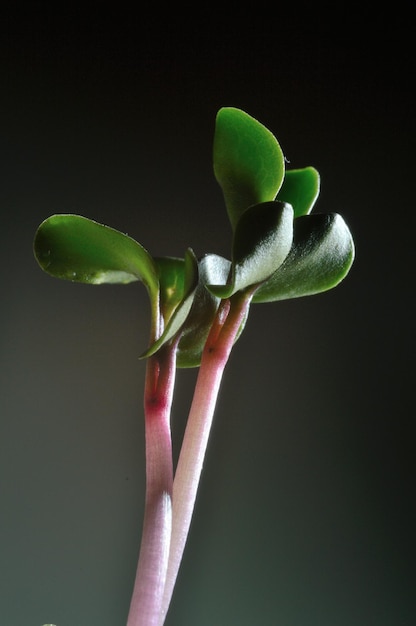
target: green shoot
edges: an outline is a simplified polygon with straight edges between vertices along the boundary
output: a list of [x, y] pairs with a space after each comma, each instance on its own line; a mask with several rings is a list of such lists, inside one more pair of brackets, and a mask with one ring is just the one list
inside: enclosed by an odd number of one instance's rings
[[[319, 194], [321, 177], [313, 167], [286, 171], [283, 153], [275, 137], [259, 122], [239, 109], [227, 107], [217, 113], [214, 140], [214, 174], [222, 190], [232, 230], [230, 260], [210, 253], [198, 259], [189, 248], [182, 258], [155, 258], [136, 241], [120, 232], [78, 215], [53, 215], [40, 225], [34, 240], [34, 254], [41, 268], [52, 276], [70, 281], [93, 284], [142, 282], [148, 292], [150, 303], [150, 329], [148, 346], [141, 356], [147, 360], [144, 400], [146, 475], [145, 511], [138, 564], [126, 626], [162, 626], [168, 611], [192, 519], [200, 477], [221, 382], [231, 351], [245, 327], [251, 305], [316, 294], [335, 287], [348, 273], [354, 258], [354, 246], [351, 234], [343, 218], [337, 214], [311, 214]], [[177, 466], [173, 468], [171, 436], [171, 411], [177, 367], [200, 367]]]

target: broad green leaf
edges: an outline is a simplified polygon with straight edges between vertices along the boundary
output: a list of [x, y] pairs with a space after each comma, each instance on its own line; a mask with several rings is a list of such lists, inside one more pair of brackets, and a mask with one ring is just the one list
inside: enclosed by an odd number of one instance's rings
[[146, 358], [154, 354], [164, 345], [177, 335], [181, 330], [190, 312], [198, 282], [198, 264], [193, 252], [189, 248], [184, 259], [180, 259], [167, 257], [154, 259], [159, 269], [160, 283], [160, 301], [161, 311], [166, 325], [160, 337], [142, 354], [140, 358]]
[[190, 313], [182, 329], [182, 335], [178, 346], [177, 357], [177, 366], [183, 368], [195, 367], [199, 366], [203, 349], [221, 299], [207, 291], [207, 286], [213, 282], [217, 284], [225, 284], [230, 273], [231, 262], [223, 257], [213, 254], [206, 254], [199, 262], [199, 281]]
[[142, 281], [154, 297], [158, 292], [158, 280], [156, 267], [150, 254], [137, 242], [123, 233], [84, 217], [70, 214], [58, 214], [48, 218], [39, 226], [34, 242], [34, 253], [39, 264], [44, 271], [55, 277], [72, 281], [90, 284], [115, 283], [127, 283], [138, 280]]
[[261, 283], [270, 277], [283, 262], [290, 250], [292, 244], [293, 230], [293, 210], [291, 205], [274, 201], [259, 204], [251, 207], [243, 213], [237, 225], [234, 235], [232, 257], [232, 270], [229, 282], [223, 286], [212, 285], [208, 288], [218, 297], [227, 298], [236, 292]]
[[333, 288], [346, 276], [352, 264], [354, 257], [354, 246], [350, 231], [342, 217], [337, 214], [315, 214], [301, 217], [294, 220], [294, 233], [292, 249], [281, 266], [266, 282], [262, 284], [254, 295], [253, 302], [268, 302], [316, 294]]
[[215, 177], [222, 189], [231, 225], [234, 230], [241, 215], [249, 206], [269, 201], [274, 200], [283, 180], [285, 167], [283, 154], [279, 144], [273, 134], [264, 126], [248, 114], [238, 109], [230, 107], [226, 107], [219, 110], [216, 120], [213, 155]]
[[316, 169], [312, 167], [308, 167], [301, 169], [286, 170], [283, 182], [276, 199], [291, 204], [293, 208], [295, 217], [309, 214], [313, 207], [319, 194], [320, 188], [320, 176]]

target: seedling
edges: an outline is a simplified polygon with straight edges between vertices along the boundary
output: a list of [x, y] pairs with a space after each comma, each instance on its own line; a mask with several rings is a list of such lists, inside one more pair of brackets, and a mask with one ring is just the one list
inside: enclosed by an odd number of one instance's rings
[[[230, 260], [214, 254], [197, 259], [190, 248], [182, 258], [155, 258], [139, 243], [125, 234], [81, 216], [70, 214], [52, 215], [39, 226], [34, 243], [35, 256], [42, 269], [54, 277], [90, 284], [143, 282], [150, 299], [150, 342], [142, 357], [147, 359], [144, 396], [146, 467], [145, 510], [137, 572], [126, 626], [162, 626], [168, 610], [191, 522], [204, 457], [221, 381], [231, 350], [244, 328], [251, 304], [270, 302], [316, 294], [333, 288], [346, 276], [354, 259], [354, 245], [349, 229], [339, 214], [310, 214], [319, 194], [320, 179], [314, 167], [286, 170], [283, 153], [274, 135], [252, 117], [239, 109], [227, 107], [219, 110], [216, 119], [213, 152], [214, 174], [222, 190], [232, 232]], [[176, 372], [177, 368], [200, 367], [177, 466], [173, 468], [170, 422]]]

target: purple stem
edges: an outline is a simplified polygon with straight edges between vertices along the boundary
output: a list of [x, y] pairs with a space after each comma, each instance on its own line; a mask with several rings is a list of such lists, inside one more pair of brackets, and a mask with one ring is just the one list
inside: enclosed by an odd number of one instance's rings
[[251, 301], [252, 294], [237, 294], [230, 300], [222, 301], [204, 349], [194, 394], [173, 484], [172, 532], [166, 582], [163, 598], [162, 611], [159, 626], [163, 624], [168, 610], [185, 546], [193, 513], [199, 482], [218, 394], [224, 370], [234, 343]]
[[147, 364], [144, 398], [146, 454], [146, 486], [145, 509], [140, 553], [128, 618], [127, 626], [156, 626], [160, 623], [161, 605], [166, 575], [171, 534], [173, 472], [170, 421], [170, 416], [176, 369], [175, 355], [177, 345], [169, 345], [150, 357]]

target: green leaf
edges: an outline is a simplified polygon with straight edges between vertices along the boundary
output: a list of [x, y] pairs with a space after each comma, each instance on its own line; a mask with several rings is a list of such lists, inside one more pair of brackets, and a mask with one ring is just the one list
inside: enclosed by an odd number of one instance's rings
[[276, 199], [291, 204], [293, 208], [295, 217], [306, 215], [310, 213], [318, 197], [320, 189], [320, 176], [316, 169], [312, 167], [308, 167], [301, 169], [286, 170], [283, 182]]
[[188, 249], [184, 259], [169, 257], [162, 257], [154, 259], [158, 272], [160, 288], [160, 308], [165, 324], [167, 323], [177, 306], [190, 291], [196, 287], [198, 279], [197, 261], [192, 250]]
[[293, 230], [293, 210], [291, 205], [274, 201], [259, 204], [251, 207], [243, 213], [238, 223], [234, 234], [232, 258], [232, 270], [229, 282], [225, 286], [209, 285], [210, 291], [219, 297], [227, 298], [237, 292], [261, 283], [270, 277], [283, 262], [290, 250], [292, 244]]
[[269, 201], [274, 200], [283, 180], [285, 167], [283, 154], [279, 144], [271, 132], [264, 126], [248, 114], [238, 109], [230, 107], [226, 107], [219, 110], [216, 120], [213, 155], [215, 177], [222, 189], [231, 225], [234, 230], [241, 215], [249, 206]]
[[159, 270], [160, 282], [160, 304], [165, 323], [165, 327], [160, 337], [142, 354], [140, 358], [146, 358], [154, 354], [164, 345], [176, 336], [182, 329], [191, 309], [198, 282], [198, 264], [193, 251], [188, 249], [184, 260], [170, 257], [159, 258], [155, 260]]
[[207, 290], [207, 286], [213, 282], [217, 284], [225, 284], [231, 268], [231, 262], [223, 257], [213, 254], [206, 254], [199, 262], [199, 280], [191, 310], [182, 329], [182, 333], [177, 352], [177, 366], [183, 368], [197, 367], [200, 363], [202, 352], [220, 302], [219, 298]]
[[354, 257], [354, 246], [351, 234], [343, 218], [337, 214], [316, 214], [297, 218], [294, 222], [294, 233], [292, 249], [281, 266], [266, 282], [262, 284], [254, 295], [253, 302], [269, 302], [316, 294], [333, 288], [346, 276], [352, 264]]
[[39, 264], [44, 271], [55, 277], [72, 281], [90, 284], [117, 283], [127, 283], [141, 279], [152, 295], [158, 294], [158, 279], [156, 267], [151, 256], [139, 243], [123, 233], [84, 217], [70, 214], [58, 214], [48, 218], [38, 228], [34, 242], [34, 254]]

